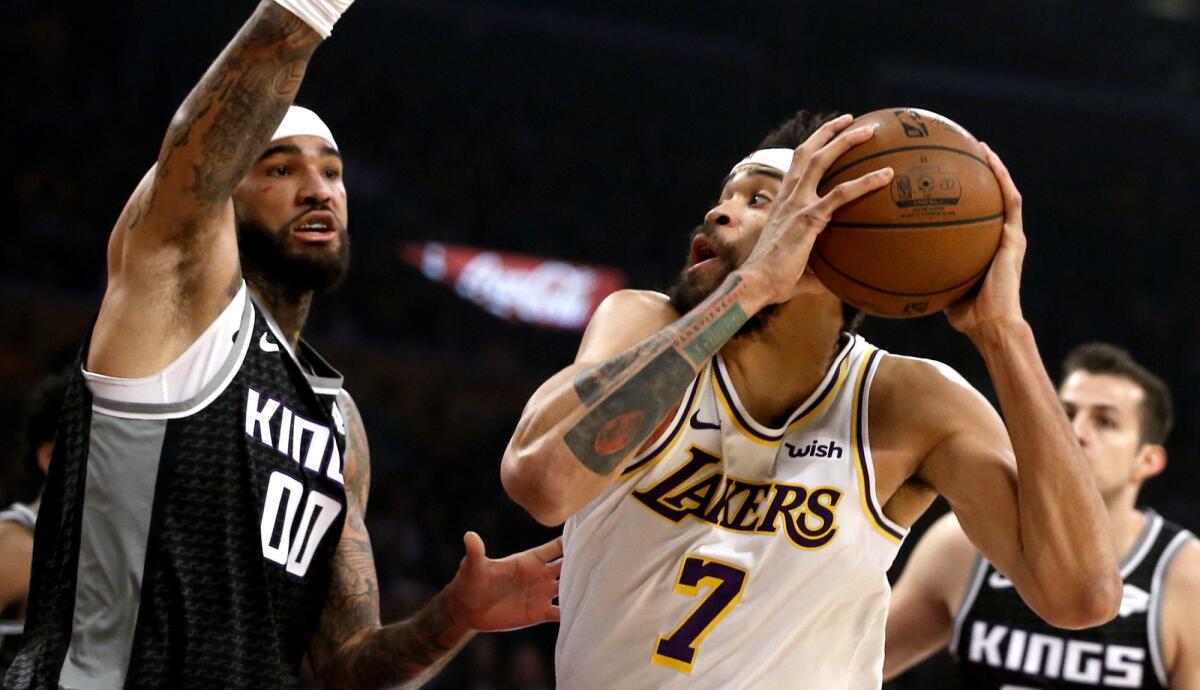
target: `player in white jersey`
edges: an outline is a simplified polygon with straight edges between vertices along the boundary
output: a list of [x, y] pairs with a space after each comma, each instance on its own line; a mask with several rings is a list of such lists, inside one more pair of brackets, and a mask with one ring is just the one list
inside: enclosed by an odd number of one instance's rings
[[1116, 615], [1121, 587], [1099, 495], [1021, 313], [1018, 291], [1024, 244], [1019, 195], [999, 157], [987, 155], [1005, 193], [1006, 218], [1001, 245], [978, 296], [947, 311], [952, 326], [968, 335], [988, 364], [1009, 428], [982, 397], [947, 367], [925, 360], [886, 355], [853, 334], [844, 306], [805, 267], [814, 240], [836, 208], [892, 181], [888, 169], [843, 183], [822, 198], [815, 189], [834, 159], [874, 134], [843, 116], [820, 125], [803, 113], [772, 134], [725, 178], [719, 199], [692, 237], [690, 259], [670, 297], [643, 291], [622, 291], [606, 299], [588, 327], [575, 362], [545, 383], [530, 400], [503, 459], [502, 478], [509, 494], [543, 524], [567, 523], [561, 588], [562, 622], [556, 660], [559, 688], [878, 688], [889, 591], [885, 574], [907, 529], [939, 493], [948, 498], [971, 540], [1006, 573], [1039, 613], [1062, 626], [1094, 625]]

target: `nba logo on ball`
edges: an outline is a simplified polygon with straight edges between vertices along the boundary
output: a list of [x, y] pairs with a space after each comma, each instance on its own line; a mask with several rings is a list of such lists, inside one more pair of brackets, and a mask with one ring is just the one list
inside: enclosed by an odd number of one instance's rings
[[977, 140], [961, 126], [934, 112], [912, 108], [892, 108], [861, 115], [846, 131], [865, 124], [875, 126], [874, 138], [850, 150], [833, 163], [817, 190], [823, 195], [836, 185], [887, 166], [896, 173], [891, 183], [840, 208], [817, 239], [809, 265], [830, 290], [847, 303], [877, 317], [908, 318], [936, 312], [965, 295], [983, 277], [999, 245], [1004, 216], [1002, 192]]

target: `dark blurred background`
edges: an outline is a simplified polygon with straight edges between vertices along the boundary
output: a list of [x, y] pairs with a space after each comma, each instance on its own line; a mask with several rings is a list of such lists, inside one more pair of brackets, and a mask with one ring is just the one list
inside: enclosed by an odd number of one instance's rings
[[[408, 614], [451, 577], [462, 554], [461, 532], [479, 530], [493, 555], [524, 548], [552, 537], [505, 497], [498, 481], [498, 461], [524, 402], [539, 382], [571, 360], [579, 336], [500, 321], [400, 263], [398, 242], [436, 240], [618, 267], [634, 287], [664, 289], [685, 260], [687, 234], [714, 199], [722, 176], [765, 132], [798, 108], [860, 112], [898, 105], [926, 107], [959, 121], [1004, 157], [1024, 195], [1029, 241], [1023, 302], [1052, 375], [1071, 346], [1093, 338], [1123, 345], [1171, 383], [1179, 413], [1167, 473], [1147, 485], [1142, 498], [1172, 520], [1200, 529], [1200, 354], [1197, 163], [1200, 159], [1200, 0], [1017, 0], [1005, 3], [632, 1], [508, 0], [359, 0], [316, 55], [298, 101], [321, 112], [345, 153], [354, 246], [353, 273], [339, 292], [317, 300], [307, 335], [346, 374], [371, 436], [374, 483], [368, 517], [381, 579], [385, 621]], [[0, 53], [7, 67], [0, 83], [13, 204], [0, 265], [0, 438], [13, 438], [22, 401], [43, 374], [70, 361], [102, 295], [107, 235], [129, 193], [153, 159], [175, 107], [253, 8], [253, 3], [131, 0], [113, 4], [8, 0]], [[555, 626], [530, 631], [478, 637], [435, 685], [444, 688], [551, 688]], [[885, 349], [944, 360], [990, 395], [986, 371], [970, 343], [938, 316], [906, 322], [867, 321], [862, 332]], [[9, 444], [0, 478], [0, 505], [32, 491]], [[922, 687], [912, 676], [896, 687]]]

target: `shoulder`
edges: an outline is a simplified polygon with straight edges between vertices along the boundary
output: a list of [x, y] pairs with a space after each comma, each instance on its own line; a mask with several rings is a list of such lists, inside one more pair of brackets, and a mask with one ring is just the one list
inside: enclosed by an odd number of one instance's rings
[[679, 314], [675, 311], [666, 295], [654, 291], [629, 289], [615, 292], [606, 297], [596, 309], [582, 338], [576, 361], [581, 363], [601, 361], [629, 347], [678, 320]]
[[872, 387], [873, 395], [879, 390], [895, 393], [903, 391], [909, 395], [918, 394], [939, 394], [975, 398], [987, 404], [982, 395], [960, 374], [950, 366], [934, 360], [889, 353], [880, 360], [875, 382]]
[[958, 372], [946, 364], [928, 359], [889, 354], [880, 361], [871, 389], [870, 408], [874, 439], [876, 427], [886, 434], [908, 438], [917, 452], [927, 451], [936, 443], [959, 432], [979, 434], [989, 442], [999, 442], [1007, 438], [1000, 417], [988, 400]]
[[1194, 613], [1200, 614], [1200, 540], [1189, 533], [1172, 557], [1166, 577], [1166, 596], [1186, 609]]
[[646, 290], [624, 289], [609, 294], [597, 308], [592, 320], [615, 318], [654, 318], [676, 320], [679, 316], [671, 305], [668, 296], [656, 291]]
[[0, 521], [0, 553], [4, 554], [5, 558], [0, 560], [8, 561], [12, 555], [31, 554], [34, 536], [22, 523], [11, 520]]
[[1193, 536], [1189, 535], [1172, 557], [1165, 579], [1165, 588], [1162, 598], [1162, 621], [1164, 640], [1164, 651], [1172, 677], [1180, 668], [1180, 660], [1186, 656], [1186, 661], [1191, 673], [1200, 673], [1200, 660], [1191, 655], [1193, 650], [1200, 650], [1200, 628], [1194, 623], [1200, 615], [1200, 542]]

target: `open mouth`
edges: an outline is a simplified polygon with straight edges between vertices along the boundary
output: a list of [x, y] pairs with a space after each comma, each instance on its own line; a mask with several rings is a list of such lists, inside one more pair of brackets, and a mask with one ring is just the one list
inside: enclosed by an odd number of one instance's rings
[[701, 234], [695, 236], [692, 241], [690, 256], [690, 267], [693, 268], [711, 261], [719, 260], [720, 256], [715, 245], [707, 236]]
[[332, 213], [327, 211], [315, 211], [304, 216], [297, 225], [293, 226], [293, 233], [299, 238], [307, 242], [318, 243], [325, 243], [333, 240], [337, 235], [337, 229], [336, 220]]

